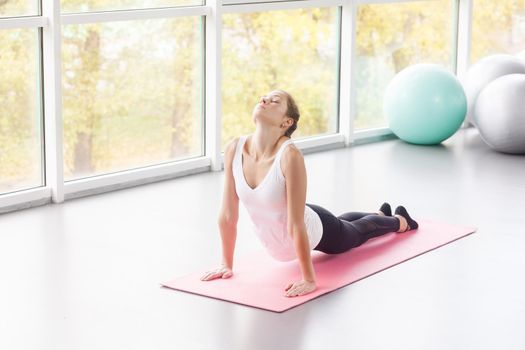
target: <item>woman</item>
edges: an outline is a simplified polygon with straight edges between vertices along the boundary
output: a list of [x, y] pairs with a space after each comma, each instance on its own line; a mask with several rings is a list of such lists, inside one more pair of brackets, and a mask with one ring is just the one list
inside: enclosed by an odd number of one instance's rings
[[303, 155], [293, 144], [290, 137], [296, 128], [300, 115], [296, 104], [291, 95], [282, 90], [275, 90], [260, 99], [253, 111], [252, 117], [256, 127], [255, 133], [234, 139], [226, 147], [224, 157], [225, 177], [223, 199], [218, 221], [222, 242], [223, 261], [222, 266], [203, 275], [200, 280], [207, 281], [219, 278], [230, 278], [233, 274], [233, 259], [237, 230], [239, 199], [243, 202], [254, 225], [255, 232], [269, 253], [278, 260], [286, 261], [298, 258], [302, 275], [302, 280], [289, 283], [285, 288], [285, 296], [292, 297], [306, 294], [316, 290], [316, 278], [310, 254], [311, 249], [330, 254], [338, 254], [360, 245], [371, 238], [391, 232], [405, 232], [418, 227], [417, 223], [411, 219], [404, 207], [400, 206], [395, 210], [395, 216], [391, 216], [391, 209], [388, 203], [383, 204], [377, 214], [349, 212], [336, 217], [327, 210], [317, 205], [305, 203], [306, 197], [307, 178]]

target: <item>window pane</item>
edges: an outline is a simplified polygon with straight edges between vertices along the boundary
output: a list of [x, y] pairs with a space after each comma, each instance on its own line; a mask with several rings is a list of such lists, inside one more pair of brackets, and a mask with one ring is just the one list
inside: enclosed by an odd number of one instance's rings
[[11, 17], [22, 16], [37, 15], [39, 14], [38, 9], [38, 0], [20, 0], [14, 1], [4, 0], [0, 0], [0, 17]]
[[41, 186], [43, 185], [42, 146], [41, 128], [42, 124], [40, 89], [40, 80], [39, 35], [37, 29], [12, 29], [8, 30], [0, 30], [0, 170], [0, 193], [4, 193]]
[[65, 178], [69, 180], [89, 176], [202, 155], [203, 151], [202, 98], [202, 48], [203, 43], [201, 16], [187, 18], [162, 19], [96, 24], [68, 25], [63, 27], [63, 103]]
[[301, 115], [297, 130], [292, 134], [295, 139], [313, 135], [337, 132], [338, 72], [338, 35], [339, 12], [337, 8], [289, 10], [244, 14], [228, 14], [223, 16], [222, 99], [222, 148], [234, 137], [255, 131], [255, 126], [252, 120], [252, 112], [260, 96], [274, 89], [282, 89], [287, 91], [296, 99]]
[[510, 54], [516, 54], [521, 53], [521, 57], [525, 58], [525, 0], [475, 0], [473, 3], [473, 18], [472, 31], [471, 54], [471, 62], [474, 63], [480, 59], [488, 55], [505, 53]]
[[61, 9], [62, 13], [72, 13], [96, 11], [126, 10], [133, 9], [142, 9], [155, 8], [168, 7], [185, 6], [204, 5], [204, 0], [163, 0], [159, 1], [145, 0], [127, 0], [105, 1], [70, 0], [61, 0]]
[[383, 116], [382, 107], [384, 93], [389, 82], [398, 72], [408, 66], [419, 63], [431, 63], [440, 64], [453, 71], [455, 63], [455, 26], [457, 15], [455, 0], [439, 0], [437, 1], [423, 1], [400, 3], [362, 5], [358, 7], [357, 21], [356, 56], [354, 71], [354, 81], [356, 88], [356, 117], [354, 125], [356, 130], [388, 126], [387, 122]]

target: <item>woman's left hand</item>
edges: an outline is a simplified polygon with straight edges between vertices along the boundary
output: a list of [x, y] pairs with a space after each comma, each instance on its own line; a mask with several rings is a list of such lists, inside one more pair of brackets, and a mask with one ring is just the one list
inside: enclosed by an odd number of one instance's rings
[[288, 284], [286, 288], [285, 289], [286, 293], [285, 294], [286, 297], [291, 297], [303, 295], [307, 294], [315, 290], [316, 288], [316, 283], [313, 281], [300, 280], [302, 281], [298, 281]]

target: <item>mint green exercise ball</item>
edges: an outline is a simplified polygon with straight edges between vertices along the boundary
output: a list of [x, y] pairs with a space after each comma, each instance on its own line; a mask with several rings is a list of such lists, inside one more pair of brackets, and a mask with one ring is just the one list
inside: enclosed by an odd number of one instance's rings
[[388, 121], [390, 129], [401, 139], [409, 143], [425, 145], [438, 144], [450, 137], [458, 130], [465, 118], [467, 110], [467, 99], [461, 83], [454, 75], [439, 65], [431, 64], [417, 64], [404, 69], [397, 74], [388, 85], [384, 98], [383, 111]]

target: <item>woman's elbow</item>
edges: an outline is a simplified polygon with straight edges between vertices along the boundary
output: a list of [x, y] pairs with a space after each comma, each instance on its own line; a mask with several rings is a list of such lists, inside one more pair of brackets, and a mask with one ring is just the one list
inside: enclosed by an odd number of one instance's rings
[[301, 235], [306, 233], [306, 227], [304, 223], [291, 223], [293, 224], [289, 224], [287, 229], [288, 231], [289, 236], [293, 239], [296, 235]]
[[238, 219], [238, 217], [234, 216], [224, 215], [222, 215], [218, 217], [217, 223], [219, 226], [220, 227], [229, 227], [237, 225]]

